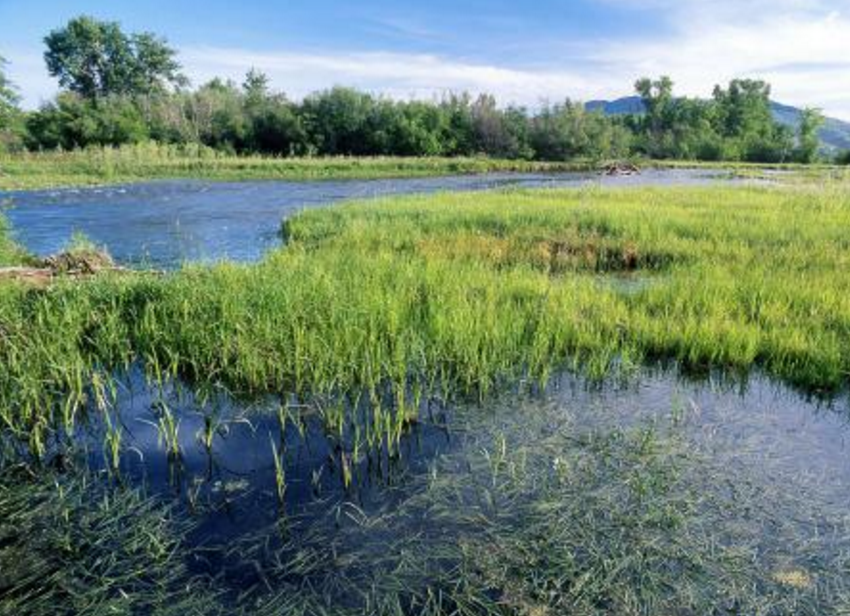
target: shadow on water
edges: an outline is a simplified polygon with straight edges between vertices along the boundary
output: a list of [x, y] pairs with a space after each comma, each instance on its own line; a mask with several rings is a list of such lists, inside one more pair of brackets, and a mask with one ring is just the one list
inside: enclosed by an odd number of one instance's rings
[[[845, 601], [850, 501], [850, 410], [845, 399], [827, 401], [807, 398], [760, 375], [732, 383], [716, 378], [685, 380], [670, 370], [659, 368], [601, 385], [564, 373], [542, 394], [513, 394], [483, 405], [422, 403], [419, 420], [408, 427], [397, 451], [357, 452], [334, 436], [312, 406], [272, 397], [247, 403], [217, 392], [200, 398], [179, 384], [151, 387], [139, 370], [127, 374], [114, 406], [123, 432], [120, 480], [177, 505], [195, 522], [185, 541], [192, 572], [210, 577], [232, 597], [271, 597], [277, 592], [316, 589], [329, 605], [359, 604], [351, 589], [412, 566], [423, 585], [458, 567], [456, 554], [443, 558], [439, 546], [479, 545], [521, 533], [505, 550], [519, 550], [527, 517], [556, 506], [537, 491], [555, 478], [588, 475], [569, 488], [578, 508], [562, 516], [582, 516], [602, 497], [608, 507], [624, 507], [627, 520], [655, 497], [660, 512], [681, 508], [698, 521], [691, 526], [663, 526], [663, 537], [686, 541], [686, 553], [697, 552], [715, 540], [782, 587], [816, 594], [814, 614], [831, 601]], [[607, 529], [597, 510], [590, 520], [547, 519], [547, 524], [579, 524], [577, 543], [603, 541], [606, 551], [623, 521]], [[88, 462], [97, 469], [109, 466], [101, 426], [89, 425]], [[162, 421], [165, 411], [175, 420], [177, 446], [170, 445]], [[680, 480], [670, 479], [668, 464], [679, 467]], [[411, 550], [429, 562], [411, 565]], [[681, 489], [683, 501], [669, 500], [673, 490]]]
[[647, 170], [642, 175], [622, 178], [583, 173], [557, 174], [497, 174], [390, 180], [293, 182], [265, 181], [231, 183], [189, 180], [152, 182], [110, 187], [10, 192], [0, 192], [0, 200], [20, 242], [34, 254], [44, 255], [60, 251], [74, 231], [82, 231], [99, 245], [105, 246], [119, 263], [126, 265], [145, 265], [161, 268], [175, 268], [186, 261], [255, 261], [267, 250], [279, 245], [279, 222], [305, 208], [325, 206], [345, 200], [391, 195], [466, 190], [482, 190], [503, 187], [560, 187], [594, 183], [609, 186], [648, 186], [702, 184], [729, 180], [728, 174], [715, 170]]

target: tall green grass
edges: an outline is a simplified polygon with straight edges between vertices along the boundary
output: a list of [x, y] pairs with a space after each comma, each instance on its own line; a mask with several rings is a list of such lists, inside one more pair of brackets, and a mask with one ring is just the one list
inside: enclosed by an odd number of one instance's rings
[[850, 239], [850, 192], [841, 185], [789, 189], [725, 187], [624, 190], [599, 189], [518, 191], [397, 198], [304, 213], [284, 225], [289, 244], [255, 265], [222, 264], [212, 268], [190, 267], [169, 277], [103, 278], [84, 284], [60, 284], [44, 292], [13, 287], [0, 294], [0, 410], [5, 431], [40, 456], [57, 427], [71, 434], [80, 413], [94, 398], [92, 374], [105, 383], [113, 370], [139, 360], [155, 379], [180, 376], [201, 384], [223, 384], [236, 392], [294, 394], [320, 408], [330, 427], [347, 438], [355, 430], [347, 411], [366, 399], [374, 410], [365, 439], [389, 447], [416, 416], [423, 395], [480, 397], [520, 381], [544, 384], [554, 369], [578, 369], [596, 378], [647, 360], [672, 360], [685, 369], [746, 371], [757, 366], [786, 381], [808, 389], [834, 391], [846, 385], [850, 368]]
[[28, 260], [27, 256], [20, 246], [12, 238], [10, 226], [6, 218], [0, 212], [0, 267], [20, 265]]
[[152, 142], [118, 148], [97, 147], [65, 152], [43, 152], [0, 154], [0, 190], [117, 183], [166, 178], [193, 178], [231, 181], [269, 179], [286, 180], [359, 179], [429, 176], [494, 172], [568, 171], [594, 168], [591, 162], [548, 163], [518, 160], [498, 160], [486, 158], [464, 158], [340, 157], [298, 158], [263, 156], [235, 156], [197, 145], [163, 145]]

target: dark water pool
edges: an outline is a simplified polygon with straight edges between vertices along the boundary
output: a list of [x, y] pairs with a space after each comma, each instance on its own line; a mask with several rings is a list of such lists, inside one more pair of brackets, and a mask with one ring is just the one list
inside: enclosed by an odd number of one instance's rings
[[[193, 570], [217, 578], [217, 583], [235, 596], [251, 591], [263, 596], [281, 588], [311, 588], [337, 605], [370, 576], [403, 569], [412, 548], [423, 556], [445, 542], [474, 542], [522, 524], [499, 511], [499, 499], [515, 504], [537, 498], [537, 483], [554, 472], [570, 475], [610, 457], [616, 461], [603, 485], [616, 489], [635, 481], [668, 481], [668, 437], [688, 456], [681, 464], [682, 490], [694, 499], [694, 551], [708, 541], [729, 541], [769, 577], [786, 575], [804, 585], [795, 591], [817, 594], [850, 583], [843, 568], [850, 564], [850, 409], [846, 400], [812, 400], [758, 375], [736, 385], [714, 380], [687, 381], [667, 370], [647, 370], [620, 383], [592, 384], [572, 375], [563, 375], [545, 394], [511, 396], [482, 406], [422, 404], [419, 421], [403, 436], [397, 455], [362, 455], [346, 482], [341, 449], [314, 412], [275, 397], [251, 403], [236, 401], [221, 393], [202, 402], [182, 387], [150, 388], [139, 371], [127, 376], [115, 406], [123, 434], [121, 478], [175, 503], [196, 522], [186, 547], [202, 550], [203, 558], [194, 557]], [[642, 458], [618, 460], [624, 441], [606, 437], [631, 430], [653, 432], [665, 437], [647, 448], [658, 451], [660, 468], [641, 476]], [[178, 422], [180, 458], [169, 457], [158, 426], [164, 404]], [[89, 461], [96, 467], [105, 465], [100, 433], [93, 429]], [[603, 522], [583, 521], [588, 541], [609, 541]], [[276, 489], [275, 451], [282, 456], [286, 487], [283, 507]], [[282, 433], [278, 410], [287, 403], [304, 421], [286, 423]], [[520, 474], [521, 488], [500, 488], [509, 474]], [[291, 566], [307, 552], [318, 559], [303, 568]], [[599, 498], [599, 487], [587, 487], [589, 503]], [[209, 425], [214, 435], [208, 448], [202, 441]], [[835, 598], [820, 598], [823, 610]]]
[[13, 225], [18, 240], [31, 252], [44, 255], [60, 251], [75, 230], [83, 232], [98, 244], [106, 247], [118, 262], [130, 265], [143, 264], [159, 268], [174, 268], [187, 261], [256, 260], [268, 249], [279, 244], [280, 221], [302, 209], [332, 204], [344, 200], [385, 195], [461, 190], [480, 190], [501, 187], [571, 186], [591, 181], [614, 186], [688, 184], [712, 182], [724, 177], [720, 172], [708, 170], [649, 170], [638, 176], [618, 178], [603, 178], [590, 174], [496, 174], [414, 179], [294, 182], [264, 181], [231, 183], [188, 180], [172, 180], [108, 187], [12, 192], [0, 192], [0, 205]]

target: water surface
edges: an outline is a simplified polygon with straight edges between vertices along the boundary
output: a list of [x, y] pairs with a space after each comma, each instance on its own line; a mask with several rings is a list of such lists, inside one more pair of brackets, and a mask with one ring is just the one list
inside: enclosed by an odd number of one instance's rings
[[[495, 460], [504, 455], [516, 473], [515, 462], [568, 474], [589, 455], [607, 455], [598, 447], [570, 457], [578, 443], [609, 442], [614, 458], [624, 441], [609, 436], [633, 430], [650, 430], [674, 439], [690, 456], [682, 468], [686, 491], [694, 493], [694, 513], [707, 534], [699, 540], [716, 540], [736, 542], [733, 548], [748, 551], [763, 571], [794, 571], [818, 585], [841, 586], [850, 546], [850, 410], [846, 399], [827, 401], [811, 399], [759, 375], [734, 383], [714, 379], [686, 380], [671, 370], [646, 370], [625, 380], [597, 384], [566, 373], [541, 395], [510, 395], [483, 405], [423, 403], [419, 420], [404, 436], [397, 455], [362, 456], [346, 486], [337, 439], [326, 431], [314, 410], [293, 406], [293, 414], [304, 413], [300, 429], [291, 421], [281, 433], [277, 409], [294, 401], [272, 397], [252, 402], [234, 400], [222, 392], [203, 402], [180, 385], [150, 388], [139, 371], [128, 374], [116, 405], [124, 432], [123, 480], [141, 486], [187, 512], [198, 524], [188, 539], [189, 555], [201, 547], [206, 555], [192, 564], [195, 572], [213, 575], [235, 596], [251, 588], [261, 594], [288, 585], [319, 589], [335, 602], [343, 602], [346, 586], [334, 587], [338, 581], [367, 579], [373, 567], [399, 568], [411, 547], [425, 555], [443, 542], [480, 541], [489, 524], [506, 523], [496, 504], [480, 502], [477, 486], [487, 498], [498, 499]], [[169, 458], [156, 426], [164, 402], [179, 420], [181, 457]], [[287, 487], [283, 506], [277, 501], [274, 450], [282, 453]], [[633, 480], [631, 462], [606, 479], [612, 491]], [[89, 462], [96, 467], [105, 465], [98, 430], [93, 429]], [[306, 569], [293, 572], [289, 567], [306, 551], [323, 557]], [[211, 449], [203, 445], [200, 438], [210, 417], [216, 427]], [[660, 450], [662, 472], [650, 481], [665, 480], [666, 454]], [[469, 500], [468, 510], [450, 499]], [[537, 499], [532, 491], [517, 498]]]
[[494, 174], [406, 179], [286, 182], [278, 181], [218, 182], [191, 180], [168, 180], [117, 186], [34, 191], [0, 192], [0, 205], [11, 222], [18, 240], [30, 251], [41, 256], [60, 251], [75, 230], [83, 232], [98, 244], [106, 247], [118, 262], [127, 265], [146, 265], [158, 268], [174, 268], [187, 261], [256, 260], [269, 248], [279, 245], [280, 222], [303, 209], [328, 205], [347, 200], [389, 195], [462, 190], [481, 190], [502, 187], [554, 187], [596, 183], [613, 186], [640, 186], [712, 183], [726, 176], [717, 170], [649, 170], [638, 176], [606, 177], [584, 173], [554, 174]]

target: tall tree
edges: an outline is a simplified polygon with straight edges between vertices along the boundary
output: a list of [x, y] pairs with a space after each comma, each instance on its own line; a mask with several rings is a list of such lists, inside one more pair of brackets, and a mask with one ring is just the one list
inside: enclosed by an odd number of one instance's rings
[[19, 99], [17, 89], [6, 75], [5, 70], [6, 60], [0, 55], [0, 151], [17, 148], [22, 142], [22, 137], [24, 133], [24, 116], [18, 107]]
[[801, 112], [800, 123], [798, 129], [798, 141], [795, 156], [798, 162], [809, 163], [813, 162], [817, 156], [820, 145], [819, 132], [825, 123], [825, 119], [822, 112], [818, 109], [810, 108], [806, 108]]
[[266, 74], [252, 67], [246, 75], [242, 87], [247, 99], [248, 106], [255, 106], [264, 102], [269, 97], [269, 79]]
[[15, 87], [8, 78], [5, 73], [6, 60], [0, 55], [0, 130], [8, 129], [11, 125], [18, 113], [19, 96]]
[[54, 30], [44, 39], [47, 49], [44, 55], [49, 73], [58, 78], [61, 86], [90, 99], [111, 95], [150, 94], [165, 90], [169, 85], [180, 86], [187, 83], [175, 58], [177, 52], [168, 46], [165, 40], [150, 33], [126, 35], [117, 22], [99, 21], [89, 16], [81, 16], [71, 20], [62, 28]]
[[727, 137], [741, 137], [749, 134], [768, 135], [775, 129], [770, 106], [771, 86], [762, 80], [740, 79], [733, 79], [725, 90], [719, 86], [715, 87], [713, 97], [718, 106], [719, 131]]
[[663, 76], [657, 80], [642, 78], [635, 82], [635, 89], [641, 98], [644, 106], [645, 112], [640, 128], [644, 136], [644, 147], [647, 154], [653, 157], [665, 157], [669, 155], [667, 151], [674, 111], [673, 82], [668, 76]]

